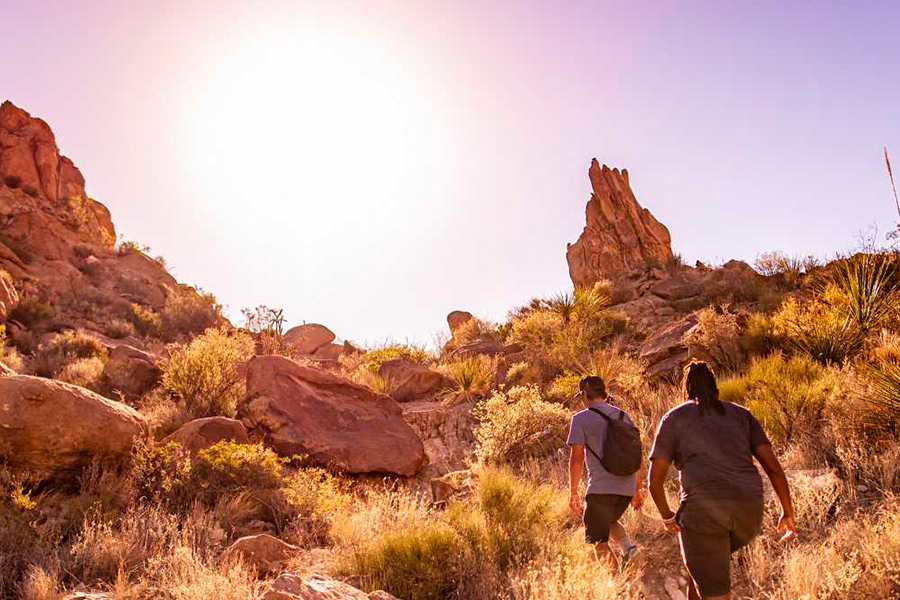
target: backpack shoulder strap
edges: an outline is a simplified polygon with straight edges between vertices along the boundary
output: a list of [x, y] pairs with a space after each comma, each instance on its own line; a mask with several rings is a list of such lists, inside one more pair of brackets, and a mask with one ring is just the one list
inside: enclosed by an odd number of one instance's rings
[[[604, 412], [597, 408], [589, 407], [588, 410], [603, 417], [606, 421], [611, 421], [613, 418]], [[622, 420], [622, 416], [625, 412], [618, 409], [617, 410], [619, 414], [618, 418]]]

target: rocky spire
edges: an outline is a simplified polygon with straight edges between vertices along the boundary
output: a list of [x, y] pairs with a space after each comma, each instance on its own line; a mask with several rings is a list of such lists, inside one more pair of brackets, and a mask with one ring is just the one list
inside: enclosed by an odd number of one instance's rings
[[593, 192], [586, 208], [586, 225], [578, 240], [573, 244], [567, 244], [567, 260], [571, 279], [575, 286], [588, 286], [601, 279], [618, 276], [634, 271], [662, 265], [673, 258], [669, 230], [646, 209], [641, 207], [630, 188], [627, 170], [609, 169], [605, 164], [601, 167], [596, 158], [591, 163], [589, 174]]

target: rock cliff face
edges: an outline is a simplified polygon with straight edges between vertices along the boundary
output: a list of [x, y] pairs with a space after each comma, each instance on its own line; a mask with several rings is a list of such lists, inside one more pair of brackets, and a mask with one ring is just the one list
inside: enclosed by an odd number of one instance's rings
[[576, 287], [589, 286], [601, 279], [664, 265], [673, 258], [669, 230], [646, 209], [641, 207], [630, 188], [627, 170], [609, 169], [605, 164], [601, 167], [597, 160], [593, 158], [589, 172], [593, 192], [586, 208], [586, 225], [578, 240], [567, 247], [567, 260], [571, 279]]
[[132, 303], [158, 308], [164, 305], [171, 293], [181, 288], [161, 262], [145, 255], [135, 247], [116, 248], [116, 231], [107, 207], [88, 196], [83, 175], [71, 160], [61, 155], [52, 130], [47, 123], [7, 101], [0, 104], [0, 269], [9, 275], [1, 275], [19, 296], [10, 302], [7, 293], [1, 299], [0, 319], [9, 319], [18, 298], [30, 298], [59, 308], [55, 322], [42, 323], [34, 332], [43, 333], [40, 329], [59, 330], [76, 327], [99, 331], [122, 306], [129, 309]]

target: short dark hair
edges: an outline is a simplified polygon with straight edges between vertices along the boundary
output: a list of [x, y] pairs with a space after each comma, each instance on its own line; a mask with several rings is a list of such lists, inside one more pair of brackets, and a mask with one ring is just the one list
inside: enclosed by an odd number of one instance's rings
[[580, 390], [586, 394], [589, 399], [600, 398], [605, 398], [607, 395], [605, 383], [601, 377], [597, 376], [587, 376], [582, 379], [579, 384]]

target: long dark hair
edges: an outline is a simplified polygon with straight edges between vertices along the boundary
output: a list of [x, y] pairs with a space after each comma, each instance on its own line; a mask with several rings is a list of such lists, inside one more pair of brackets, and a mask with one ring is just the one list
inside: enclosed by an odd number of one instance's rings
[[700, 361], [694, 361], [685, 367], [683, 381], [683, 391], [687, 400], [698, 400], [701, 413], [711, 409], [719, 414], [724, 414], [725, 409], [719, 398], [719, 393], [714, 372], [707, 363]]

